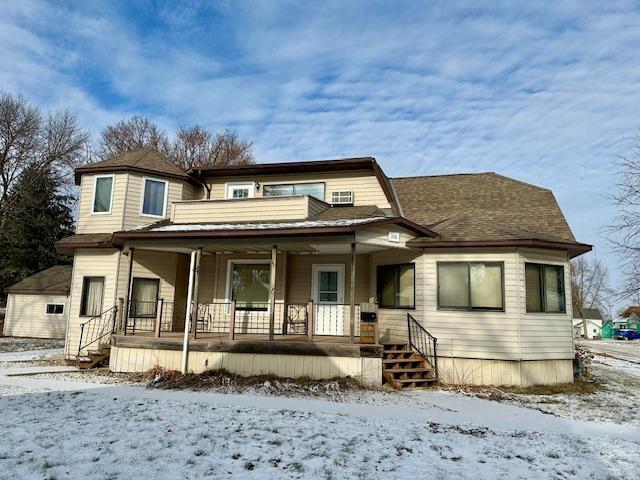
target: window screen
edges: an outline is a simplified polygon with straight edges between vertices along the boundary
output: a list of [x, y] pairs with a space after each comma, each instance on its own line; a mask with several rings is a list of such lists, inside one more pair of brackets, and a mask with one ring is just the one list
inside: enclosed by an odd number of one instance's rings
[[301, 183], [298, 184], [264, 185], [263, 196], [281, 196], [302, 195], [306, 195], [314, 197], [324, 202], [325, 194], [325, 183]]

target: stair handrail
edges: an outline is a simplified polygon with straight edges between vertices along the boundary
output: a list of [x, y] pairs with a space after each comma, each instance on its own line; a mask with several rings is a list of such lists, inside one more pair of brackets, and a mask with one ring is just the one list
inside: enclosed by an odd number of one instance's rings
[[82, 350], [106, 337], [112, 335], [115, 331], [118, 308], [117, 304], [109, 309], [91, 318], [85, 322], [80, 324], [80, 337], [77, 357], [80, 357]]
[[432, 365], [434, 370], [435, 378], [438, 378], [437, 351], [437, 338], [432, 335], [419, 323], [415, 319], [411, 314], [407, 313], [408, 336], [410, 348], [414, 349], [428, 360]]

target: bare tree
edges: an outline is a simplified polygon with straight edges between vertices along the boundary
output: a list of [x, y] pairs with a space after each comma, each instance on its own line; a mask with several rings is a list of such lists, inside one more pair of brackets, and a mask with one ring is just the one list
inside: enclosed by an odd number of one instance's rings
[[254, 163], [253, 144], [239, 138], [236, 132], [226, 130], [221, 133], [213, 134], [202, 126], [180, 127], [173, 141], [169, 140], [165, 132], [160, 129], [156, 124], [144, 117], [136, 116], [107, 127], [103, 130], [98, 152], [100, 158], [104, 159], [119, 153], [135, 150], [147, 146], [155, 147], [177, 165], [185, 170], [192, 168], [213, 165], [233, 165]]
[[87, 132], [80, 127], [75, 116], [69, 112], [59, 111], [42, 114], [39, 109], [28, 104], [22, 96], [0, 92], [0, 232], [8, 217], [9, 205], [13, 190], [22, 172], [28, 169], [39, 171], [44, 175], [54, 175], [61, 184], [67, 179], [75, 166], [85, 161], [89, 136]]
[[146, 118], [141, 116], [134, 116], [127, 119], [124, 119], [111, 126], [107, 126], [101, 133], [101, 139], [98, 148], [98, 155], [102, 160], [121, 153], [136, 150], [143, 147], [152, 146], [162, 152], [166, 152], [169, 148], [169, 142], [166, 133], [153, 122]]
[[188, 128], [182, 127], [178, 130], [176, 138], [171, 147], [168, 155], [177, 165], [186, 170], [194, 168], [212, 165], [218, 165], [222, 166], [254, 163], [253, 147], [252, 143], [240, 139], [236, 132], [225, 130], [224, 132], [213, 135], [203, 127], [198, 124]]
[[571, 263], [571, 274], [572, 302], [579, 315], [582, 320], [584, 336], [587, 338], [587, 323], [585, 319], [585, 310], [590, 309], [597, 308], [602, 311], [606, 309], [606, 304], [612, 295], [612, 291], [609, 286], [608, 272], [605, 265], [600, 261], [596, 259], [588, 260], [583, 256], [574, 259]]
[[630, 155], [621, 158], [618, 167], [618, 180], [617, 184], [618, 190], [612, 197], [618, 211], [613, 224], [608, 227], [609, 240], [621, 258], [621, 264], [623, 276], [622, 287], [618, 295], [622, 298], [640, 298], [640, 135], [634, 139], [634, 145]]

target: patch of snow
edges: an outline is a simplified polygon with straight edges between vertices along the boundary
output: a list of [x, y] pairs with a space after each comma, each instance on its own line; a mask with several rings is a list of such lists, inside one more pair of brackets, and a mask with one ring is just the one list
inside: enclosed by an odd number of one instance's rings
[[[369, 217], [371, 218], [332, 220], [328, 220], [285, 222], [273, 222], [269, 223], [265, 222], [247, 223], [221, 223], [215, 224], [211, 223], [193, 224], [174, 224], [156, 227], [146, 230], [150, 232], [174, 232], [197, 231], [218, 231], [241, 230], [256, 230], [300, 228], [329, 227], [339, 227], [363, 224], [385, 219], [385, 217]], [[132, 231], [140, 230], [145, 227], [127, 230]]]

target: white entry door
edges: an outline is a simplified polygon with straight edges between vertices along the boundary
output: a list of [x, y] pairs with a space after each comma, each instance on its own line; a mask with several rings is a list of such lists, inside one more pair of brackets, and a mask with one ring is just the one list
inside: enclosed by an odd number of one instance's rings
[[314, 317], [314, 335], [344, 335], [344, 264], [314, 264], [312, 270], [312, 296], [315, 308]]

